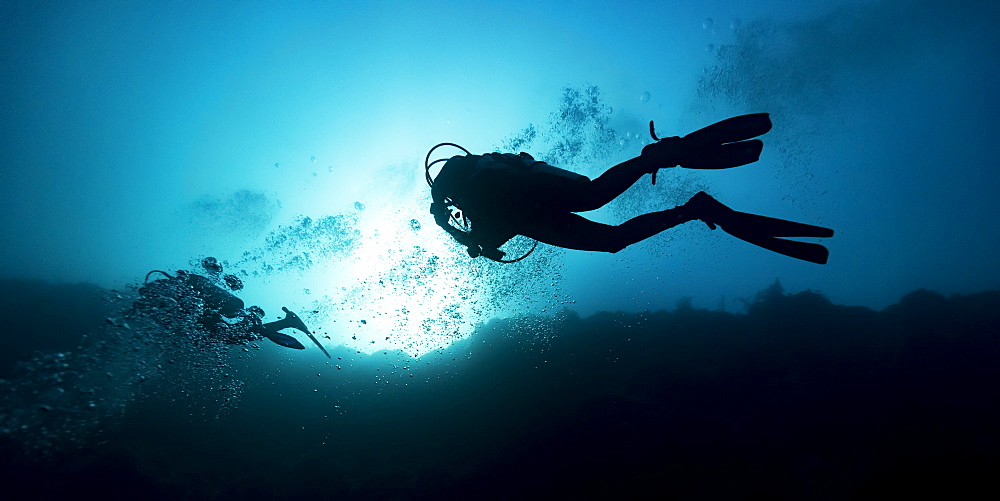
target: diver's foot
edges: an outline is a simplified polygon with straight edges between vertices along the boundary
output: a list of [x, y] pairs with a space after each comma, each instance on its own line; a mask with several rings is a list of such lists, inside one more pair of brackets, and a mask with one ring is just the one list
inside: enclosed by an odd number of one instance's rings
[[698, 219], [706, 223], [710, 229], [715, 229], [716, 227], [726, 215], [732, 212], [732, 210], [703, 191], [696, 193], [685, 205], [680, 206], [691, 219]]
[[681, 164], [686, 153], [686, 149], [681, 138], [676, 136], [663, 138], [644, 147], [640, 155], [647, 163], [650, 169], [650, 173], [654, 173], [661, 168], [675, 167]]

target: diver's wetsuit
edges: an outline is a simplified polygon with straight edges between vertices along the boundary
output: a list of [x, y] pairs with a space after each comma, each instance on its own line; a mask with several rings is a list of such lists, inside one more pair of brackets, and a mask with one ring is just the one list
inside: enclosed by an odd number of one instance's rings
[[[696, 217], [682, 207], [642, 215], [616, 226], [595, 222], [574, 213], [598, 209], [620, 195], [645, 174], [655, 170], [648, 158], [638, 157], [616, 165], [595, 179], [535, 161], [528, 155], [488, 154], [479, 158], [475, 166], [460, 166], [449, 161], [442, 170], [434, 184], [445, 189], [454, 184], [465, 184], [459, 203], [472, 222], [472, 236], [486, 247], [496, 248], [514, 236], [520, 234], [551, 245], [580, 250], [614, 252]], [[468, 171], [459, 174], [458, 169]]]

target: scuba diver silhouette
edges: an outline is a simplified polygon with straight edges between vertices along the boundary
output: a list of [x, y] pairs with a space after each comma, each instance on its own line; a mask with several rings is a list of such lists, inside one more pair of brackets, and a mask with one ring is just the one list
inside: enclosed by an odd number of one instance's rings
[[[784, 255], [820, 264], [827, 263], [828, 250], [819, 244], [788, 240], [778, 237], [831, 237], [834, 231], [827, 228], [735, 211], [701, 191], [682, 206], [641, 215], [618, 225], [607, 225], [589, 220], [575, 213], [599, 209], [621, 194], [648, 172], [655, 185], [658, 169], [679, 166], [692, 169], [724, 169], [748, 164], [758, 160], [763, 147], [762, 141], [753, 138], [769, 131], [772, 125], [767, 113], [758, 113], [729, 118], [682, 137], [657, 138], [652, 120], [649, 131], [655, 142], [644, 147], [640, 155], [615, 166], [594, 179], [535, 160], [527, 153], [489, 153], [476, 156], [455, 143], [440, 143], [430, 150], [425, 159], [425, 175], [432, 194], [431, 212], [437, 224], [467, 249], [470, 257], [484, 256], [495, 261], [509, 263], [525, 258], [535, 248], [516, 259], [504, 259], [505, 253], [498, 248], [516, 235], [523, 235], [544, 243], [577, 250], [615, 252], [680, 224], [697, 219], [747, 242]], [[461, 149], [465, 154], [429, 162], [432, 152], [443, 145]], [[446, 162], [433, 180], [429, 168], [440, 162]]]
[[[282, 306], [285, 315], [283, 319], [266, 323], [261, 322], [265, 312], [257, 306], [246, 308], [242, 300], [221, 287], [208, 277], [181, 270], [172, 275], [160, 270], [153, 270], [147, 274], [143, 286], [138, 291], [140, 296], [133, 305], [133, 309], [150, 313], [162, 324], [168, 326], [174, 323], [178, 317], [191, 317], [197, 314], [197, 322], [201, 328], [226, 344], [244, 344], [262, 337], [284, 347], [301, 350], [306, 348], [296, 338], [278, 331], [288, 328], [293, 328], [307, 335], [327, 357], [332, 357], [295, 313]], [[218, 275], [223, 269], [214, 257], [206, 257], [201, 264], [210, 275]], [[242, 289], [242, 282], [235, 275], [225, 275], [221, 280], [232, 290]], [[167, 277], [150, 282], [148, 278], [155, 273]]]

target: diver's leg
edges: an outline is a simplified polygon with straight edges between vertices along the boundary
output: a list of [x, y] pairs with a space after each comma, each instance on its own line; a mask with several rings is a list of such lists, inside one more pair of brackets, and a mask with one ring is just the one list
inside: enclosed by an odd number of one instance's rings
[[521, 205], [529, 205], [539, 210], [569, 212], [583, 212], [597, 209], [608, 203], [629, 188], [644, 174], [650, 172], [645, 159], [637, 157], [612, 167], [596, 179], [591, 180], [583, 176], [571, 177], [567, 175], [559, 176], [546, 173], [538, 173], [529, 179], [529, 186], [524, 195], [525, 200]]
[[692, 212], [682, 207], [641, 215], [617, 226], [613, 226], [595, 222], [573, 213], [560, 213], [554, 212], [542, 214], [525, 223], [521, 233], [526, 236], [551, 245], [573, 249], [590, 251], [617, 252], [630, 245], [650, 237], [665, 230], [694, 219]]
[[605, 205], [628, 189], [645, 174], [650, 172], [649, 162], [641, 157], [637, 157], [619, 164], [607, 170], [603, 174], [586, 185], [585, 191], [581, 195], [579, 208], [575, 211], [587, 211], [596, 209]]
[[605, 205], [628, 189], [645, 174], [653, 173], [659, 169], [676, 166], [683, 152], [679, 143], [675, 141], [669, 141], [665, 139], [656, 145], [660, 148], [654, 154], [644, 152], [641, 156], [630, 159], [607, 170], [602, 175], [588, 183], [581, 183], [574, 195], [576, 204], [569, 209], [573, 212], [580, 212], [594, 210]]

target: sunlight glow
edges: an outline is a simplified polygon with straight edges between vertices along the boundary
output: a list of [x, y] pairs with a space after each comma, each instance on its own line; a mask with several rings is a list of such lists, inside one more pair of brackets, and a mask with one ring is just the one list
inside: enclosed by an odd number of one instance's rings
[[342, 333], [344, 344], [366, 352], [397, 348], [415, 356], [443, 347], [469, 334], [476, 323], [482, 320], [476, 307], [482, 300], [482, 290], [476, 290], [472, 279], [464, 268], [442, 256], [454, 256], [454, 249], [448, 247], [449, 242], [402, 211], [381, 210], [368, 213], [365, 218], [382, 224], [362, 224], [362, 242], [343, 270], [348, 282], [343, 300], [347, 307], [341, 319], [332, 318], [341, 326], [347, 325], [347, 332]]
[[273, 309], [286, 303], [301, 316], [314, 333], [328, 348], [342, 344], [365, 354], [385, 350], [400, 350], [413, 357], [446, 347], [452, 342], [468, 336], [477, 324], [488, 320], [491, 313], [485, 300], [488, 290], [476, 285], [475, 268], [468, 266], [468, 261], [455, 259], [460, 256], [452, 244], [425, 218], [421, 223], [414, 210], [366, 208], [359, 211], [357, 244], [348, 255], [336, 259], [316, 260], [296, 273], [283, 270], [268, 271], [265, 278], [267, 299], [263, 301]]

